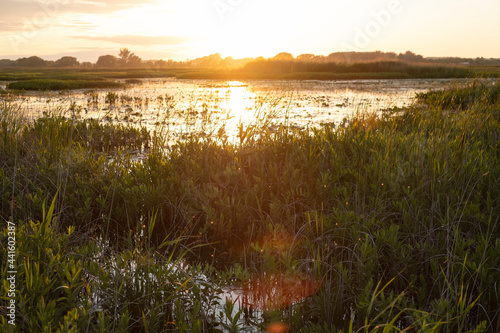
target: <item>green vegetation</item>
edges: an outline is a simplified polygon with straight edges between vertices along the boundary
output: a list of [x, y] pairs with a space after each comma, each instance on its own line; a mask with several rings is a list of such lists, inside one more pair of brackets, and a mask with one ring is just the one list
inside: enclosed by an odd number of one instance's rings
[[106, 80], [66, 80], [44, 79], [36, 79], [32, 80], [28, 80], [10, 83], [7, 86], [8, 89], [21, 90], [32, 90], [36, 91], [53, 90], [67, 90], [80, 89], [103, 88], [118, 88], [123, 86], [120, 83]]
[[[419, 63], [408, 63], [397, 61], [383, 61], [352, 63], [327, 62], [323, 63], [293, 60], [272, 60], [259, 60], [248, 63], [240, 69], [213, 71], [200, 71], [178, 75], [178, 78], [189, 79], [222, 79], [231, 80], [254, 79], [329, 80], [377, 79], [457, 78], [477, 77], [477, 69], [457, 66]], [[498, 77], [498, 72], [491, 70], [482, 70], [483, 76]]]
[[161, 78], [174, 76], [173, 72], [169, 70], [128, 69], [124, 70], [118, 69], [114, 70], [110, 69], [94, 70], [85, 70], [71, 69], [72, 70], [59, 69], [0, 69], [0, 81], [18, 81], [40, 79], [69, 80], [94, 80], [117, 79], [151, 78]]
[[[104, 88], [119, 88], [124, 86], [124, 84], [131, 84], [138, 83], [134, 79], [147, 78], [164, 78], [176, 76], [172, 71], [162, 70], [135, 69], [119, 70], [83, 70], [45, 69], [0, 69], [0, 81], [17, 81], [8, 84], [6, 88], [16, 90], [36, 90], [34, 91], [55, 90], [87, 89]], [[115, 80], [125, 80], [124, 83]], [[178, 74], [184, 71], [178, 70]]]
[[[148, 78], [164, 78], [175, 77], [179, 79], [204, 79], [237, 80], [271, 79], [282, 80], [347, 80], [370, 79], [406, 79], [429, 78], [452, 78], [485, 77], [499, 77], [500, 71], [495, 67], [472, 67], [448, 66], [429, 64], [407, 63], [396, 61], [387, 61], [352, 63], [323, 63], [294, 60], [257, 60], [237, 69], [187, 68], [155, 69], [28, 69], [17, 68], [13, 69], [6, 68], [0, 69], [0, 81], [18, 81], [7, 84], [9, 89], [23, 90], [52, 90], [110, 88], [120, 87], [124, 84], [132, 84], [137, 83], [137, 79]], [[115, 80], [126, 80], [123, 83]]]
[[[259, 332], [275, 321], [285, 323], [292, 332], [379, 332], [409, 331], [436, 332], [497, 332], [500, 328], [500, 297], [497, 284], [500, 279], [500, 86], [478, 84], [419, 95], [416, 105], [379, 116], [361, 114], [336, 127], [329, 125], [302, 131], [282, 125], [270, 127], [270, 119], [264, 116], [253, 125], [241, 126], [235, 144], [224, 137], [224, 124], [219, 124], [214, 136], [190, 135], [165, 148], [169, 128], [159, 128], [150, 136], [145, 130], [79, 121], [50, 115], [28, 124], [17, 116], [17, 104], [4, 95], [0, 109], [0, 219], [17, 224], [17, 331], [164, 332], [236, 332], [250, 326]], [[245, 284], [251, 276], [298, 276], [319, 288], [302, 301], [266, 309], [240, 308], [223, 299], [222, 288]], [[7, 230], [2, 226], [0, 256], [7, 257]], [[148, 151], [147, 157], [138, 162], [130, 152], [139, 149]], [[0, 325], [8, 330], [6, 309], [1, 307]], [[2, 301], [6, 300], [7, 283], [2, 283]], [[8, 268], [1, 259], [2, 277]]]
[[[264, 60], [264, 57], [235, 59], [229, 56], [224, 58], [218, 53], [186, 61], [162, 60], [143, 60], [127, 48], [121, 48], [117, 56], [108, 54], [100, 56], [96, 63], [86, 62], [80, 63], [77, 58], [70, 56], [65, 56], [55, 61], [45, 60], [37, 56], [18, 58], [18, 60], [0, 59], [0, 68], [84, 68], [88, 69], [93, 68], [130, 68], [195, 68], [218, 69], [230, 69], [239, 68], [249, 63]], [[427, 58], [409, 51], [402, 53], [376, 51], [372, 52], [352, 52], [335, 52], [326, 56], [307, 53], [295, 57], [287, 52], [282, 52], [267, 60], [289, 60], [308, 65], [317, 64], [321, 66], [328, 64], [350, 64], [372, 62], [404, 62], [430, 66], [434, 65], [445, 66], [457, 66], [492, 67], [500, 65], [500, 59], [477, 57], [479, 58], [463, 58], [455, 57]]]
[[500, 99], [500, 89], [496, 88], [490, 89], [485, 89], [484, 85], [475, 83], [474, 85], [465, 88], [460, 86], [456, 86], [443, 92], [431, 92], [424, 94], [420, 94], [417, 96], [419, 101], [423, 102], [433, 107], [439, 107], [448, 109], [459, 110], [468, 109], [470, 108], [479, 102], [489, 105], [495, 105]]

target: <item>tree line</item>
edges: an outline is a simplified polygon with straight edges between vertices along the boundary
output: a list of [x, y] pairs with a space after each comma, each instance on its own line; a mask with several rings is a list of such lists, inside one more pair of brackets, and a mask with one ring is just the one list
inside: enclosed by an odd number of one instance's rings
[[0, 67], [55, 68], [171, 68], [190, 67], [224, 69], [244, 67], [252, 63], [275, 62], [285, 62], [301, 64], [316, 64], [320, 67], [326, 64], [349, 64], [382, 61], [394, 61], [428, 63], [453, 64], [484, 66], [500, 66], [500, 59], [470, 58], [451, 57], [443, 58], [427, 58], [409, 51], [398, 54], [394, 52], [337, 52], [326, 55], [302, 54], [296, 57], [289, 53], [285, 52], [280, 53], [273, 57], [267, 59], [263, 57], [235, 59], [229, 56], [224, 58], [218, 53], [207, 56], [185, 61], [163, 60], [143, 60], [127, 48], [121, 48], [117, 56], [113, 55], [103, 55], [99, 57], [96, 63], [86, 62], [79, 62], [76, 57], [64, 56], [55, 61], [45, 60], [38, 56], [24, 57], [16, 60], [0, 59]]

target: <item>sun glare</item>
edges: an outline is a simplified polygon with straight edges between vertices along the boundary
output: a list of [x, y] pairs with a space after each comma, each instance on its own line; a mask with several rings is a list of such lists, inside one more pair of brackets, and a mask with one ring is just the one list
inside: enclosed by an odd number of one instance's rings
[[227, 114], [226, 129], [229, 133], [236, 133], [237, 129], [240, 124], [249, 124], [254, 118], [254, 114], [255, 94], [251, 92], [247, 89], [247, 86], [240, 82], [236, 81], [227, 82], [229, 87], [219, 90], [219, 97], [223, 100], [220, 106], [221, 110]]
[[226, 41], [214, 41], [218, 44], [218, 48], [222, 56], [230, 56], [234, 58], [258, 57], [260, 56], [271, 57], [279, 53], [281, 49], [277, 47], [276, 43], [263, 37], [264, 38], [259, 38], [259, 36], [249, 36], [247, 37], [235, 36]]

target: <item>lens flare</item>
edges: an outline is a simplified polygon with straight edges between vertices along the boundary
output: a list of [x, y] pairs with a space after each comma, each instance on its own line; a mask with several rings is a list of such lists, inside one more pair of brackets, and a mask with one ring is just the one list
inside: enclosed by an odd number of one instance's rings
[[244, 284], [232, 290], [238, 297], [243, 307], [247, 307], [259, 309], [265, 311], [272, 311], [284, 308], [301, 301], [315, 293], [321, 285], [320, 281], [307, 277], [289, 274], [268, 274], [254, 277]]
[[284, 333], [288, 332], [289, 328], [288, 326], [280, 322], [276, 322], [271, 324], [267, 327], [266, 332], [273, 333]]

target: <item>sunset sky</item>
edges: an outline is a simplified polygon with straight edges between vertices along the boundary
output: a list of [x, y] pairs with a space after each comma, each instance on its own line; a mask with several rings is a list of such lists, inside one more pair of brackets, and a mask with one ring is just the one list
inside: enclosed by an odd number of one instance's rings
[[20, 57], [38, 55], [45, 59], [54, 60], [66, 55], [76, 56], [80, 61], [96, 61], [99, 55], [110, 54], [117, 55], [120, 47], [127, 47], [144, 59], [164, 59], [185, 60], [216, 53], [237, 58], [262, 56], [270, 57], [280, 52], [289, 52], [296, 56], [305, 53], [324, 55], [339, 51], [385, 51], [404, 52], [408, 50], [427, 56], [448, 56], [500, 58], [500, 0], [353, 0], [349, 1], [327, 0], [140, 0], [0, 0], [0, 58], [16, 59]]

